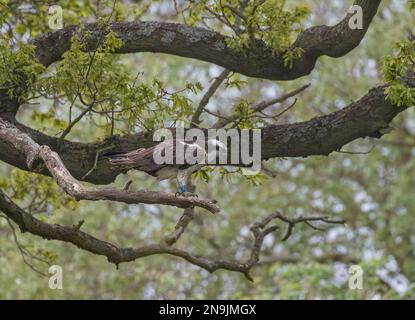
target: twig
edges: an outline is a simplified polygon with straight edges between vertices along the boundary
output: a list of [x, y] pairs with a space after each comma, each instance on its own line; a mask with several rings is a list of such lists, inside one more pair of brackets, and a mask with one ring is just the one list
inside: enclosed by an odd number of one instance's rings
[[127, 189], [128, 191], [130, 187], [133, 182], [132, 180], [129, 180], [124, 187], [123, 190], [127, 191]]
[[97, 150], [97, 151], [95, 155], [94, 163], [90, 170], [81, 177], [81, 180], [85, 180], [86, 176], [87, 177], [96, 169], [98, 162], [99, 157], [102, 152], [112, 149], [114, 146], [113, 145]]
[[[90, 55], [90, 60], [89, 62], [84, 76], [83, 74], [84, 81], [84, 85], [87, 85], [87, 86], [94, 98], [92, 102], [88, 104], [84, 102], [81, 93], [77, 94], [74, 99], [70, 107], [69, 125], [63, 132], [59, 138], [63, 139], [69, 134], [72, 129], [87, 113], [91, 111], [96, 101], [95, 97], [98, 92], [92, 93], [92, 89], [88, 85], [88, 78], [99, 47], [103, 39], [103, 31], [104, 30], [100, 29], [100, 33], [98, 37], [99, 37], [97, 44], [94, 50]], [[74, 103], [78, 96], [82, 103], [87, 105], [87, 108], [81, 112], [81, 113], [75, 120], [71, 121], [71, 114]], [[114, 0], [110, 15], [104, 25], [107, 26], [111, 19], [114, 11], [117, 0]]]
[[193, 115], [191, 122], [191, 127], [195, 127], [199, 125], [200, 123], [200, 117], [204, 110], [210, 99], [215, 93], [216, 91], [222, 83], [228, 76], [231, 72], [230, 70], [224, 69], [221, 73], [213, 82], [202, 98], [194, 114]]
[[[308, 88], [311, 84], [307, 84], [280, 97], [266, 101], [261, 102], [256, 105], [252, 107], [253, 113], [259, 113], [263, 111], [270, 106], [279, 103], [283, 102], [288, 99], [298, 94]], [[223, 117], [214, 124], [212, 128], [221, 128], [232, 122], [237, 121], [238, 117], [236, 114], [234, 114], [227, 117]], [[295, 105], [293, 104], [286, 109], [285, 109], [279, 114], [274, 117], [280, 116], [291, 108]]]
[[48, 277], [48, 275], [40, 270], [27, 260], [26, 256], [44, 263], [49, 265], [50, 264], [46, 261], [34, 255], [23, 246], [19, 241], [17, 236], [16, 231], [12, 223], [10, 218], [6, 216], [0, 215], [0, 217], [4, 218], [7, 222], [12, 232], [13, 238], [16, 245], [20, 253], [24, 263], [31, 269], [37, 273], [44, 277]]
[[303, 217], [301, 215], [300, 217], [291, 219], [284, 216], [278, 211], [268, 218], [270, 219], [278, 219], [284, 222], [288, 225], [285, 234], [280, 241], [285, 241], [289, 238], [292, 233], [292, 231], [296, 224], [300, 223], [304, 223], [315, 230], [324, 231], [324, 229], [317, 227], [309, 222], [323, 222], [329, 224], [340, 224], [344, 225], [346, 221], [342, 220], [333, 220], [326, 216]]
[[75, 125], [89, 112], [92, 110], [93, 106], [93, 104], [90, 104], [87, 109], [83, 110], [79, 116], [77, 118], [70, 122], [66, 129], [64, 130], [60, 136], [60, 139], [64, 139], [70, 132]]
[[194, 216], [194, 208], [186, 208], [183, 213], [176, 225], [174, 231], [165, 236], [163, 240], [166, 244], [170, 246], [176, 243], [184, 232], [189, 223], [193, 220]]

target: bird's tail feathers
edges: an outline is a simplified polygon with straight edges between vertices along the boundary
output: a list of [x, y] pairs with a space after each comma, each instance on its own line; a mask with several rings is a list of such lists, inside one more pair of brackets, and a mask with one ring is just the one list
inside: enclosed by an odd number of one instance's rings
[[121, 167], [126, 169], [130, 169], [135, 167], [138, 165], [137, 162], [137, 158], [139, 158], [141, 153], [146, 149], [142, 148], [126, 153], [109, 153], [105, 154], [105, 157], [109, 159], [110, 163], [115, 167]]

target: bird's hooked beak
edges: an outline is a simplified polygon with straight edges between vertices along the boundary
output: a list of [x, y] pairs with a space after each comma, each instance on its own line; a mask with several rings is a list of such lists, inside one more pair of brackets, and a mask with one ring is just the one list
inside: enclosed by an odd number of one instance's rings
[[210, 139], [208, 142], [209, 148], [212, 148], [208, 150], [208, 152], [215, 151], [219, 153], [227, 153], [227, 146], [222, 142], [218, 140], [214, 139]]
[[208, 142], [208, 153], [207, 155], [208, 163], [216, 163], [219, 155], [221, 159], [224, 155], [226, 158], [227, 152], [227, 146], [222, 142], [218, 140], [214, 139], [210, 139]]
[[227, 153], [227, 146], [223, 143], [221, 141], [217, 141], [217, 145], [219, 153]]

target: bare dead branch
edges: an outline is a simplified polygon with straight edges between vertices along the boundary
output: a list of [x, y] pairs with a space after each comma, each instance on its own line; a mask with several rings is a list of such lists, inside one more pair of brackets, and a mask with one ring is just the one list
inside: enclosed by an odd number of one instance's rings
[[[80, 230], [83, 221], [73, 226], [64, 226], [57, 224], [49, 224], [39, 220], [27, 213], [18, 206], [0, 189], [0, 211], [4, 212], [6, 216], [17, 224], [20, 228], [22, 232], [29, 232], [33, 234], [49, 240], [58, 240], [71, 243], [82, 249], [98, 255], [106, 256], [109, 262], [113, 263], [117, 266], [123, 262], [129, 262], [144, 257], [157, 254], [167, 254], [181, 258], [210, 272], [215, 272], [216, 270], [223, 269], [242, 273], [248, 280], [253, 281], [250, 271], [259, 261], [259, 256], [263, 245], [264, 237], [278, 229], [277, 225], [268, 226], [274, 219], [279, 219], [290, 224], [294, 224], [305, 221], [323, 221], [327, 223], [341, 223], [337, 220], [332, 220], [326, 217], [306, 217], [294, 219], [288, 219], [284, 217], [278, 212], [268, 216], [251, 226], [251, 230], [254, 236], [254, 242], [248, 260], [242, 262], [230, 260], [216, 259], [212, 259], [190, 253], [182, 249], [178, 249], [166, 243], [166, 239], [172, 239], [167, 236], [158, 244], [152, 244], [131, 248], [123, 248], [92, 236]], [[186, 221], [182, 220], [179, 224], [183, 226], [187, 225], [191, 219]], [[178, 231], [173, 237], [173, 243], [176, 236], [181, 237]]]
[[194, 208], [186, 208], [183, 213], [176, 225], [174, 231], [173, 231], [169, 234], [165, 236], [164, 241], [166, 244], [170, 246], [176, 243], [184, 232], [189, 223], [193, 220], [194, 216]]
[[287, 229], [281, 241], [285, 241], [291, 236], [293, 228], [300, 223], [304, 223], [310, 227], [315, 230], [322, 231], [326, 230], [314, 225], [310, 222], [322, 222], [328, 224], [339, 224], [344, 225], [346, 221], [342, 220], [337, 220], [331, 219], [327, 216], [303, 217], [302, 216], [295, 218], [289, 218], [284, 216], [278, 211], [271, 215], [265, 220], [265, 224], [272, 220], [277, 219], [281, 220], [287, 224]]
[[12, 145], [25, 156], [27, 167], [36, 171], [35, 163], [40, 159], [62, 189], [68, 194], [77, 200], [109, 200], [133, 204], [139, 203], [171, 205], [182, 208], [197, 206], [208, 210], [213, 213], [219, 212], [219, 208], [215, 202], [207, 199], [191, 197], [176, 197], [173, 193], [142, 191], [137, 191], [133, 192], [111, 187], [98, 187], [86, 186], [72, 176], [65, 166], [58, 154], [45, 145], [41, 146], [34, 141], [29, 135], [21, 131], [11, 123], [0, 118], [0, 140]]
[[27, 259], [31, 259], [39, 261], [48, 265], [49, 265], [49, 263], [43, 259], [32, 254], [26, 247], [21, 244], [16, 233], [16, 229], [12, 223], [10, 218], [6, 216], [0, 215], [0, 217], [5, 219], [7, 222], [11, 230], [14, 241], [19, 251], [24, 263], [25, 264], [32, 270], [38, 274], [44, 277], [48, 277], [48, 275], [35, 266], [32, 262]]

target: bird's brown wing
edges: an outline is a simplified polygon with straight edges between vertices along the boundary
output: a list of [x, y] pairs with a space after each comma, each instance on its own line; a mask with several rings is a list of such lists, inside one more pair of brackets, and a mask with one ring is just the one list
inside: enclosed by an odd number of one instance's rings
[[[118, 169], [122, 168], [120, 169], [127, 171], [131, 169], [136, 169], [140, 171], [143, 171], [151, 175], [156, 176], [158, 171], [163, 168], [169, 166], [176, 166], [175, 162], [176, 142], [175, 140], [166, 140], [152, 147], [148, 148], [142, 148], [125, 153], [109, 154], [106, 155], [112, 165]], [[155, 154], [165, 154], [173, 151], [173, 163], [171, 164], [164, 163], [160, 164], [155, 162], [154, 157]], [[177, 166], [181, 169], [191, 166], [186, 164], [182, 164]]]
[[161, 165], [154, 162], [153, 154], [155, 147], [151, 147], [149, 148], [142, 148], [125, 153], [112, 154], [107, 156], [112, 166], [118, 169], [127, 171], [131, 169], [136, 169], [147, 173], [153, 175], [166, 164]]

